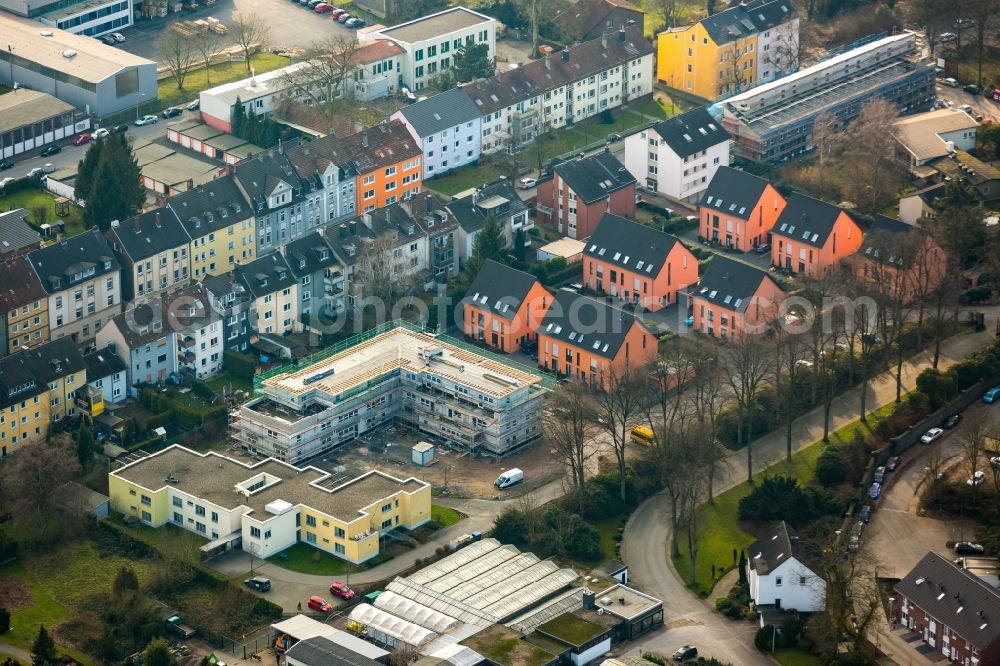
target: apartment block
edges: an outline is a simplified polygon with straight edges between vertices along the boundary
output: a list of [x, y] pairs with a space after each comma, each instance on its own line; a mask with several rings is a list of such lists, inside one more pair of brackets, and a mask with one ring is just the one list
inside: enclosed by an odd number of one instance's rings
[[190, 279], [189, 237], [172, 208], [160, 207], [137, 215], [119, 224], [113, 222], [106, 235], [112, 250], [122, 267], [122, 296], [124, 300], [131, 301], [148, 298], [157, 293], [186, 285]]
[[164, 324], [162, 314], [163, 303], [159, 297], [155, 297], [116, 316], [97, 334], [97, 345], [99, 349], [108, 349], [125, 363], [127, 370], [127, 382], [130, 397], [136, 397], [142, 384], [164, 384], [170, 375], [177, 372], [179, 361], [175, 332]]
[[[256, 257], [255, 222], [255, 210], [238, 186], [232, 175], [226, 175], [170, 198], [167, 204], [181, 222], [189, 238], [190, 273], [193, 280], [199, 280], [208, 275], [220, 275], [226, 273], [238, 263], [244, 263]], [[258, 204], [262, 213], [264, 208]]]
[[540, 178], [537, 187], [536, 207], [540, 222], [555, 228], [559, 233], [575, 239], [582, 239], [591, 236], [605, 212], [624, 217], [634, 217], [636, 204], [636, 179], [609, 150], [600, 153], [586, 157], [579, 157], [556, 164], [549, 173]]
[[466, 293], [463, 312], [464, 332], [466, 336], [498, 351], [508, 353], [518, 350], [521, 345], [536, 340], [538, 327], [554, 297], [533, 275], [488, 259], [480, 269]]
[[[523, 202], [509, 180], [505, 178], [459, 193], [445, 205], [458, 222], [458, 249], [459, 257], [463, 262], [472, 256], [474, 241], [491, 216], [502, 227], [508, 246], [513, 246], [518, 231], [527, 234], [534, 226], [529, 214], [528, 206]], [[525, 236], [525, 245], [530, 244], [530, 239]]]
[[235, 268], [236, 280], [241, 283], [253, 299], [250, 316], [251, 327], [259, 333], [282, 335], [301, 330], [299, 307], [299, 284], [286, 259], [281, 253], [273, 253]]
[[0, 314], [0, 356], [23, 350], [49, 341], [50, 335], [48, 316], [48, 297], [40, 280], [25, 257], [13, 257], [0, 262]]
[[256, 397], [231, 413], [231, 431], [235, 440], [248, 452], [295, 463], [323, 454], [390, 422], [473, 452], [502, 456], [541, 435], [541, 406], [546, 390], [542, 377], [507, 364], [497, 358], [476, 353], [445, 338], [397, 325], [361, 335], [343, 350], [303, 368], [264, 377]]
[[403, 108], [392, 115], [391, 119], [404, 123], [422, 151], [423, 181], [451, 170], [477, 161], [481, 154], [481, 121], [479, 109], [462, 89], [454, 88]]
[[357, 209], [363, 212], [369, 212], [411, 197], [420, 192], [422, 180], [422, 152], [417, 141], [411, 134], [407, 126], [398, 120], [391, 120], [342, 139], [343, 149], [351, 161], [356, 172]]
[[175, 445], [109, 473], [109, 490], [111, 509], [157, 528], [170, 524], [207, 538], [205, 549], [227, 551], [239, 542], [241, 549], [262, 560], [301, 542], [357, 564], [377, 556], [383, 535], [399, 527], [413, 529], [431, 520], [431, 485], [415, 478], [399, 479], [375, 470], [346, 480], [314, 467], [297, 467], [271, 458], [250, 465], [213, 452], [200, 453]]
[[862, 243], [862, 230], [847, 212], [837, 206], [794, 192], [772, 228], [772, 266], [790, 273], [819, 276], [830, 272], [844, 259], [857, 252]]
[[760, 334], [768, 330], [768, 326], [779, 314], [779, 308], [786, 296], [780, 287], [765, 271], [717, 253], [709, 263], [697, 286], [693, 291], [692, 308], [693, 328], [708, 336], [723, 340], [736, 337], [745, 332]]

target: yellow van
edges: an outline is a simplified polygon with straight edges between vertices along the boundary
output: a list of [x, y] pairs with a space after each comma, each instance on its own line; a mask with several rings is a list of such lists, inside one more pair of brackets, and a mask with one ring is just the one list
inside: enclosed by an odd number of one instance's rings
[[653, 446], [655, 443], [654, 433], [648, 426], [638, 425], [632, 428], [630, 432], [631, 440], [635, 443], [644, 446]]

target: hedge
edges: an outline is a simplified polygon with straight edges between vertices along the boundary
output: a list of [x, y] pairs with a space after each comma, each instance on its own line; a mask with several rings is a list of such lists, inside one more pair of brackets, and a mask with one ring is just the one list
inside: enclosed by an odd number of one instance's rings
[[4, 195], [8, 195], [27, 190], [34, 189], [39, 189], [38, 185], [34, 179], [26, 177], [22, 177], [8, 183], [0, 189], [0, 194]]
[[233, 375], [252, 381], [256, 372], [257, 362], [253, 356], [241, 353], [235, 350], [230, 349], [226, 349], [223, 354], [223, 366], [226, 371]]
[[158, 427], [162, 427], [173, 422], [175, 418], [175, 415], [173, 409], [168, 409], [168, 410], [152, 417], [147, 420], [145, 424], [146, 431], [152, 430]]
[[217, 396], [211, 387], [203, 381], [195, 378], [190, 378], [190, 388], [195, 395], [209, 402], [214, 402]]

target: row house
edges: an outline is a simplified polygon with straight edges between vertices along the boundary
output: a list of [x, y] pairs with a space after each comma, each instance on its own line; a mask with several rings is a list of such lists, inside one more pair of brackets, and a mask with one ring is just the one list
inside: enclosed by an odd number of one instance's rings
[[691, 303], [694, 329], [708, 336], [723, 340], [738, 336], [745, 332], [762, 334], [778, 315], [785, 294], [781, 288], [765, 271], [717, 253], [709, 263], [697, 286], [693, 291]]
[[481, 116], [482, 152], [486, 154], [502, 150], [515, 151], [530, 143], [541, 133], [569, 126], [652, 93], [654, 80], [654, 51], [643, 35], [641, 24], [606, 34], [489, 78], [468, 83], [462, 89], [473, 101]]
[[629, 24], [644, 25], [645, 14], [640, 8], [624, 0], [580, 0], [557, 12], [551, 22], [564, 43], [573, 43], [595, 38]]
[[947, 257], [943, 249], [926, 230], [887, 216], [879, 214], [875, 218], [858, 252], [847, 259], [847, 264], [857, 279], [893, 299], [900, 298], [905, 304], [933, 293], [942, 282], [948, 267]]
[[403, 108], [392, 115], [390, 120], [398, 120], [404, 124], [415, 139], [422, 153], [422, 181], [451, 170], [477, 161], [481, 154], [481, 115], [475, 104], [461, 88], [454, 88]]
[[28, 259], [23, 256], [15, 256], [0, 262], [0, 331], [0, 357], [39, 345], [49, 341], [50, 335], [48, 316], [48, 296], [38, 276], [34, 271]]
[[915, 654], [922, 654], [930, 660], [967, 665], [1000, 663], [1000, 590], [944, 556], [929, 551], [905, 577], [893, 586], [898, 600], [891, 606], [892, 618], [909, 631], [906, 641], [913, 646], [915, 659], [922, 659]]
[[583, 260], [583, 285], [592, 291], [654, 312], [678, 301], [678, 292], [698, 281], [698, 262], [692, 252], [676, 237], [648, 226], [606, 212], [587, 243]]
[[235, 268], [236, 279], [242, 284], [252, 298], [251, 313], [251, 327], [259, 333], [281, 335], [301, 330], [298, 308], [299, 304], [299, 284], [282, 253], [272, 253]]
[[47, 295], [50, 338], [72, 337], [78, 344], [91, 340], [112, 317], [121, 312], [122, 305], [120, 277], [120, 265], [107, 242], [97, 229], [91, 229], [73, 237], [29, 253], [28, 258]]
[[345, 152], [353, 164], [356, 176], [357, 208], [363, 212], [370, 212], [409, 198], [420, 192], [422, 181], [422, 150], [405, 124], [398, 120], [391, 120], [345, 138], [341, 142]]
[[460, 227], [457, 220], [446, 207], [441, 206], [431, 192], [420, 192], [401, 204], [414, 219], [427, 239], [428, 256], [427, 261], [427, 270], [434, 283], [442, 285], [452, 278], [458, 276], [459, 266], [458, 238]]
[[525, 245], [530, 245], [530, 240], [526, 235], [533, 226], [527, 206], [518, 195], [511, 182], [504, 178], [458, 195], [445, 205], [459, 224], [457, 244], [460, 261], [464, 262], [471, 256], [476, 237], [492, 216], [502, 228], [508, 247], [512, 247], [519, 231], [525, 236], [524, 241]]
[[[86, 366], [86, 376], [89, 393], [97, 394], [97, 399], [102, 407], [108, 403], [118, 403], [125, 400], [128, 396], [127, 367], [122, 359], [110, 348], [105, 348], [94, 350], [83, 355], [83, 359]], [[95, 403], [91, 401], [87, 402], [88, 406]]]
[[123, 300], [130, 301], [148, 298], [157, 293], [186, 285], [190, 279], [189, 237], [173, 209], [163, 206], [141, 213], [121, 223], [113, 222], [106, 235], [112, 251], [122, 268], [121, 283]]
[[222, 317], [222, 330], [225, 348], [245, 353], [249, 350], [251, 338], [254, 332], [250, 325], [250, 317], [252, 309], [252, 298], [243, 285], [235, 279], [235, 273], [231, 272], [222, 276], [208, 276], [202, 280], [212, 306]]
[[312, 177], [303, 181], [283, 150], [261, 152], [233, 167], [233, 178], [244, 196], [250, 203], [255, 219], [256, 240], [255, 257], [261, 257], [284, 244], [302, 236], [326, 222], [323, 216], [324, 191], [322, 187]]
[[719, 168], [730, 164], [730, 137], [719, 121], [715, 120], [703, 106], [657, 123], [646, 129], [628, 136], [624, 141], [625, 166], [639, 182], [650, 191], [682, 202], [697, 203]]
[[302, 142], [284, 152], [302, 183], [308, 183], [305, 206], [307, 210], [313, 209], [313, 214], [307, 217], [314, 219], [317, 204], [320, 211], [314, 226], [321, 226], [355, 214], [357, 203], [356, 168], [339, 138], [334, 133], [309, 142]]
[[167, 202], [167, 207], [171, 209], [184, 228], [190, 240], [188, 252], [190, 260], [190, 275], [193, 280], [200, 280], [209, 275], [223, 275], [238, 263], [252, 260], [255, 255], [255, 218], [250, 203], [241, 191], [232, 175], [227, 174], [198, 187], [173, 196]]
[[480, 269], [466, 293], [463, 303], [463, 328], [466, 336], [496, 351], [510, 353], [536, 340], [538, 328], [553, 299], [553, 295], [532, 275], [492, 260], [487, 260]]
[[165, 296], [163, 300], [164, 308], [163, 317], [165, 326], [171, 330], [176, 344], [177, 367], [180, 372], [189, 372], [199, 379], [208, 379], [222, 370], [223, 346], [223, 327], [221, 314], [214, 310], [209, 294], [201, 283], [195, 283]]
[[68, 337], [52, 341], [0, 358], [0, 459], [18, 451], [23, 446], [44, 441], [51, 423], [76, 416], [75, 394], [77, 390], [86, 386], [86, 366], [82, 356], [73, 340]]
[[293, 276], [298, 280], [298, 303], [295, 311], [302, 324], [308, 326], [314, 315], [334, 312], [333, 300], [337, 295], [332, 281], [327, 280], [327, 274], [341, 269], [340, 263], [322, 232], [318, 230], [314, 233], [282, 246], [282, 252]]
[[564, 289], [556, 292], [550, 306], [538, 327], [538, 362], [540, 366], [561, 376], [608, 391], [615, 379], [630, 369], [643, 366], [657, 358], [657, 339], [653, 332], [638, 318], [603, 301], [583, 296], [573, 291]]
[[699, 236], [703, 239], [728, 249], [746, 253], [770, 244], [770, 232], [786, 204], [784, 197], [766, 180], [741, 170], [722, 165], [716, 172], [704, 194], [699, 205]]
[[164, 304], [159, 295], [116, 315], [97, 335], [97, 348], [102, 349], [108, 348], [126, 364], [126, 379], [130, 397], [138, 397], [140, 385], [163, 385], [170, 376], [176, 374], [178, 367], [178, 355], [176, 351], [175, 333], [168, 326], [164, 326], [163, 313]]
[[7, 259], [17, 256], [22, 256], [28, 252], [41, 247], [41, 235], [28, 223], [29, 211], [23, 208], [19, 208], [0, 213], [0, 260]]
[[592, 234], [605, 213], [630, 218], [634, 217], [636, 205], [636, 179], [608, 149], [594, 155], [570, 159], [555, 165], [548, 174], [540, 179], [537, 186], [537, 200], [536, 207], [539, 221], [554, 228], [561, 234], [576, 239], [588, 238]]
[[816, 277], [832, 271], [842, 260], [858, 251], [862, 241], [862, 230], [846, 211], [832, 204], [797, 193], [792, 193], [772, 229], [772, 265], [789, 273]]

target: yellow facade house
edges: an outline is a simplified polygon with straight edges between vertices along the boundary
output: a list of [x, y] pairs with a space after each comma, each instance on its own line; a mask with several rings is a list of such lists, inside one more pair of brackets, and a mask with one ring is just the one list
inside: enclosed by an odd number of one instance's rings
[[348, 480], [311, 466], [298, 467], [272, 459], [250, 464], [213, 452], [200, 453], [175, 445], [109, 473], [109, 495], [112, 509], [156, 528], [169, 524], [195, 532], [210, 540], [204, 550], [228, 550], [238, 545], [255, 557], [268, 558], [300, 541], [357, 564], [378, 556], [382, 534], [402, 526], [410, 530], [431, 520], [431, 485], [412, 477], [402, 480], [375, 470]]
[[48, 297], [40, 280], [27, 259], [23, 257], [13, 257], [0, 262], [0, 282], [3, 286], [0, 296], [0, 316], [3, 320], [3, 327], [0, 331], [0, 340], [6, 340], [5, 344], [0, 345], [0, 356], [37, 346], [49, 341]]

